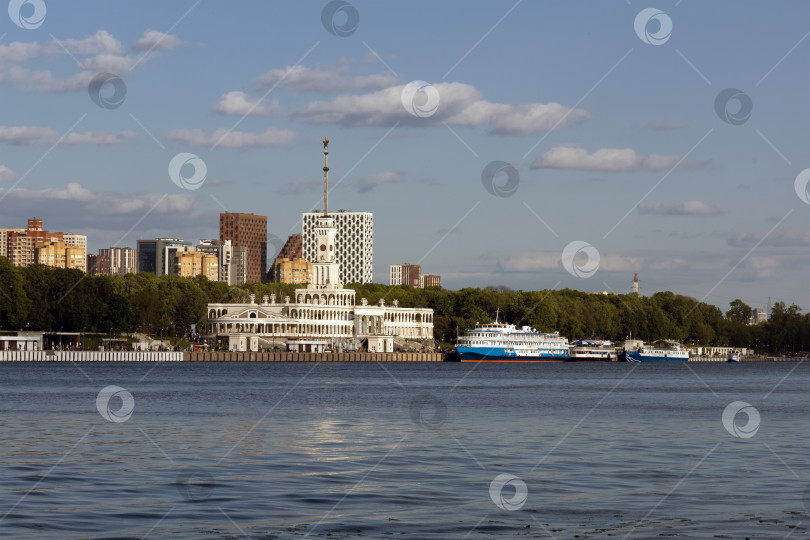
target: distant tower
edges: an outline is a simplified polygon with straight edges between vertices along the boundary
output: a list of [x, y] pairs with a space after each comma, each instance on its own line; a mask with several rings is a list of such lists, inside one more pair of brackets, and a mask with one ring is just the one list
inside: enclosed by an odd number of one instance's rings
[[316, 250], [315, 260], [311, 261], [313, 263], [311, 288], [315, 289], [336, 288], [341, 288], [339, 276], [339, 266], [336, 261], [336, 230], [333, 218], [329, 217], [327, 208], [328, 200], [328, 167], [327, 163], [328, 149], [328, 138], [323, 140], [324, 150], [324, 213], [317, 221], [315, 228]]
[[324, 177], [324, 205], [323, 212], [324, 216], [328, 216], [328, 172], [329, 170], [327, 161], [328, 157], [328, 138], [324, 138], [323, 142], [324, 150], [324, 165], [323, 169]]
[[767, 310], [766, 314], [768, 318], [770, 318], [772, 306], [771, 302], [771, 298], [769, 295], [767, 305]]
[[633, 286], [633, 294], [638, 295], [639, 280], [638, 279], [638, 273], [634, 273]]

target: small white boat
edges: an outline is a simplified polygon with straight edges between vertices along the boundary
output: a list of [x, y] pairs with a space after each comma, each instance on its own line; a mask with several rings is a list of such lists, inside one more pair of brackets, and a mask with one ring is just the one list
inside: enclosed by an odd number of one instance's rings
[[570, 343], [570, 361], [617, 361], [617, 352], [612, 341], [608, 341], [594, 338], [595, 339], [586, 339], [575, 341]]
[[737, 350], [731, 350], [728, 354], [727, 362], [740, 362], [741, 360], [741, 356], [739, 351]]
[[625, 351], [625, 361], [630, 362], [672, 361], [689, 361], [689, 350], [685, 348], [678, 342], [671, 340], [657, 340], [650, 346], [640, 345], [632, 349]]

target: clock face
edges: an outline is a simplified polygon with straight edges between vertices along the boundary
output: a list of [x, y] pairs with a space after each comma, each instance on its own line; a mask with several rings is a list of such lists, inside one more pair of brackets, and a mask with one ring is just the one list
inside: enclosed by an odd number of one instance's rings
[[320, 250], [323, 251], [327, 250], [326, 249], [326, 245], [325, 244], [321, 244], [320, 246]]

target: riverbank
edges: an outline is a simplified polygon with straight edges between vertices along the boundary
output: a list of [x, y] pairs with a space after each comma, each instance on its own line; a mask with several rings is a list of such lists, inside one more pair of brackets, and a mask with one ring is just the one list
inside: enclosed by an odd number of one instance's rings
[[[284, 352], [169, 352], [147, 351], [140, 352], [108, 351], [0, 351], [0, 362], [333, 362], [458, 362], [458, 356], [454, 353], [308, 353]], [[797, 362], [806, 361], [805, 357], [775, 357], [751, 355], [742, 358], [740, 362]], [[716, 356], [693, 356], [688, 361], [705, 363], [709, 362], [718, 363], [727, 362], [726, 357]]]
[[285, 352], [166, 352], [146, 351], [142, 352], [98, 351], [0, 351], [0, 362], [182, 362], [441, 362], [458, 360], [455, 354], [436, 353], [307, 353]]

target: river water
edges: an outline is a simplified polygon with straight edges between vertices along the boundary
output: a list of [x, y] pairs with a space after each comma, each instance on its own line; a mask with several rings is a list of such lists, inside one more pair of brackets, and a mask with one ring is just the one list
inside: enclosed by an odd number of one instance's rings
[[319, 364], [23, 364], [0, 364], [0, 536], [11, 538], [575, 538], [810, 538], [809, 367], [799, 363], [683, 364]]

